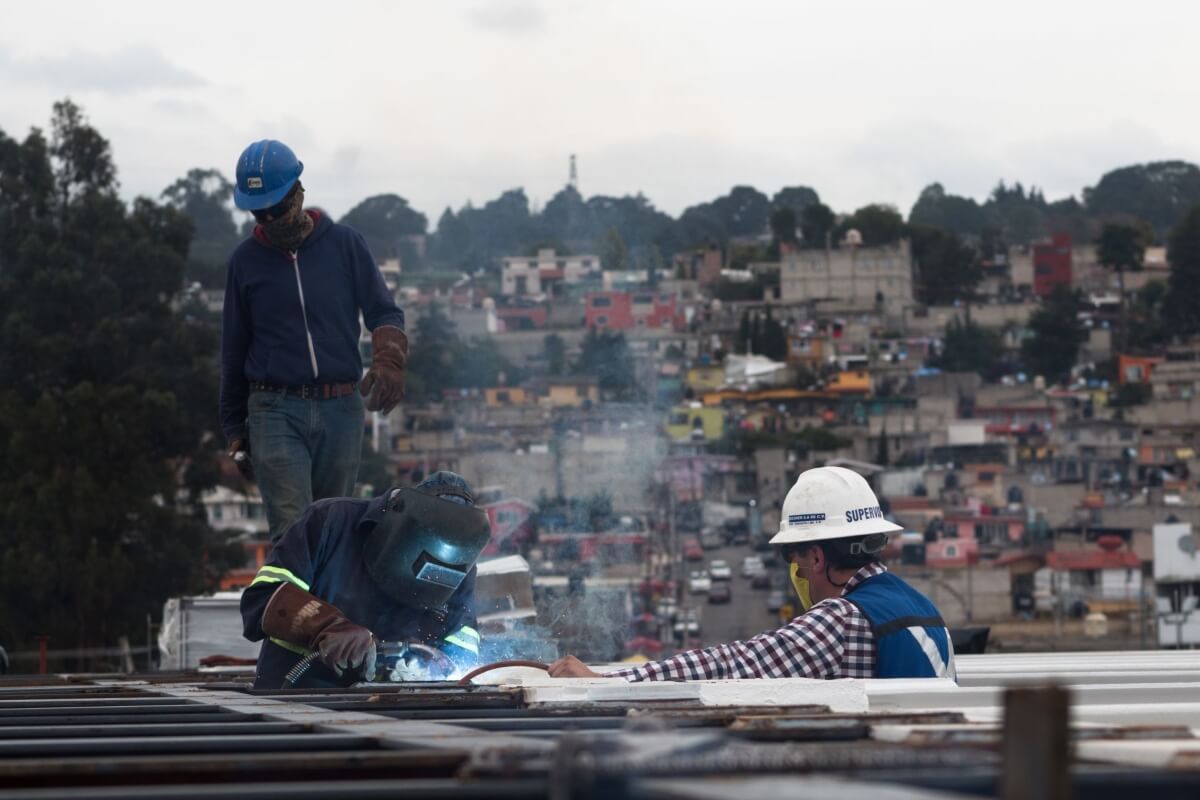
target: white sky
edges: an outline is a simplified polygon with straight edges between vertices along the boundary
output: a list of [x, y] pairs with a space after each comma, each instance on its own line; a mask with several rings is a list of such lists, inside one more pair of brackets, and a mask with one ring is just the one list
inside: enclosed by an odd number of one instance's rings
[[948, 191], [983, 198], [999, 178], [1042, 186], [1051, 199], [1078, 192], [1112, 167], [1169, 157], [1200, 161], [1199, 4], [1178, 0], [859, 1], [533, 0], [406, 2], [14, 2], [0, 6], [0, 128], [13, 137], [47, 123], [52, 102], [70, 94], [112, 142], [125, 194], [156, 194], [193, 166], [217, 166], [230, 177], [240, 149], [258, 137], [288, 141], [304, 162], [308, 200], [338, 215], [368, 195], [396, 191], [435, 223], [444, 206], [484, 202], [517, 185], [542, 204], [565, 183], [569, 153], [577, 153], [584, 195], [642, 192], [670, 214], [746, 183], [770, 194], [785, 185], [810, 184], [838, 211], [877, 201], [896, 203], [906, 214], [923, 185], [938, 179]]

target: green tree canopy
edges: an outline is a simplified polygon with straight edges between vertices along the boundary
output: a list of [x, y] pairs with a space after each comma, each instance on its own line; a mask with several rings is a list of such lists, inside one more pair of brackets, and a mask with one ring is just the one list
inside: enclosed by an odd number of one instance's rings
[[910, 225], [909, 234], [916, 273], [918, 277], [917, 294], [921, 302], [932, 305], [946, 305], [958, 300], [970, 298], [983, 275], [979, 254], [956, 234], [937, 228], [920, 225]]
[[977, 237], [981, 236], [987, 226], [987, 215], [974, 199], [948, 194], [940, 183], [932, 183], [923, 190], [910, 212], [909, 219], [910, 225], [919, 225], [940, 228], [959, 235]]
[[809, 186], [800, 186], [784, 187], [771, 198], [771, 209], [790, 208], [798, 221], [806, 208], [820, 202], [819, 194]]
[[802, 239], [802, 245], [807, 248], [817, 249], [826, 247], [827, 240], [834, 230], [836, 223], [836, 217], [831, 208], [819, 202], [805, 206], [800, 216], [800, 224]]
[[1096, 186], [1084, 190], [1084, 202], [1089, 213], [1097, 217], [1128, 216], [1148, 221], [1160, 236], [1165, 236], [1169, 230], [1183, 219], [1193, 205], [1200, 202], [1200, 167], [1188, 162], [1174, 160], [1135, 165], [1112, 170], [1102, 176]]
[[880, 246], [897, 243], [905, 235], [905, 225], [902, 217], [895, 207], [884, 204], [871, 204], [860, 208], [838, 226], [838, 239], [843, 238], [848, 230], [854, 229], [860, 231], [865, 246]]
[[176, 315], [171, 304], [181, 288], [191, 236], [191, 222], [178, 210], [140, 198], [127, 208], [116, 195], [116, 170], [108, 143], [70, 100], [55, 104], [49, 145], [36, 128], [20, 143], [0, 132], [0, 420], [0, 450], [18, 456], [0, 460], [0, 638], [19, 649], [31, 648], [35, 634], [49, 634], [59, 647], [113, 645], [118, 636], [144, 633], [147, 614], [159, 614], [166, 597], [203, 591], [239, 554], [208, 528], [198, 496], [217, 476], [215, 336], [211, 329]]
[[425, 235], [428, 223], [425, 215], [411, 208], [405, 199], [395, 194], [383, 194], [367, 198], [348, 211], [338, 222], [353, 228], [363, 235], [374, 257], [378, 261], [390, 258], [399, 258], [410, 266], [416, 261], [417, 252], [410, 242], [409, 237]]
[[233, 217], [233, 185], [218, 170], [194, 168], [162, 192], [162, 197], [167, 203], [190, 219], [194, 231], [188, 253], [185, 277], [188, 281], [195, 281], [207, 288], [223, 288], [225, 281], [225, 266], [230, 254], [241, 238]]
[[639, 395], [632, 355], [623, 333], [590, 329], [582, 341], [580, 356], [573, 370], [574, 374], [595, 376], [603, 393], [612, 399], [626, 401], [638, 399]]
[[604, 269], [609, 270], [625, 270], [631, 267], [629, 252], [623, 237], [615, 227], [609, 227], [599, 245], [599, 256]]
[[1170, 266], [1166, 310], [1176, 334], [1183, 336], [1200, 333], [1200, 204], [1195, 204], [1169, 235], [1167, 256]]
[[1031, 335], [1022, 345], [1022, 358], [1030, 375], [1043, 375], [1049, 383], [1064, 381], [1069, 375], [1076, 362], [1080, 346], [1087, 338], [1087, 331], [1078, 318], [1080, 303], [1078, 295], [1063, 286], [1058, 286], [1031, 317], [1029, 323]]
[[945, 329], [941, 351], [933, 361], [933, 365], [947, 371], [956, 372], [978, 372], [988, 377], [993, 377], [1001, 371], [1001, 361], [1003, 349], [1000, 337], [996, 332], [983, 328], [972, 321], [963, 321], [954, 316]]

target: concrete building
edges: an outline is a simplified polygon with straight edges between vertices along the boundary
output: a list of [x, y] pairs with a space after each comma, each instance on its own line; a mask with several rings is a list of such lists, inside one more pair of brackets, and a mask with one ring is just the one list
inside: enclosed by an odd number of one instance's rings
[[600, 260], [598, 256], [586, 254], [572, 255], [559, 255], [552, 249], [540, 249], [535, 257], [507, 257], [502, 260], [502, 294], [509, 296], [538, 295], [543, 294], [557, 296], [566, 285], [578, 284], [590, 278], [598, 278], [600, 273]]
[[879, 247], [862, 247], [848, 246], [837, 249], [799, 250], [786, 254], [781, 262], [780, 275], [780, 299], [783, 304], [820, 302], [822, 310], [873, 309], [881, 305], [895, 315], [914, 304], [913, 267], [910, 242], [903, 240], [895, 245]]

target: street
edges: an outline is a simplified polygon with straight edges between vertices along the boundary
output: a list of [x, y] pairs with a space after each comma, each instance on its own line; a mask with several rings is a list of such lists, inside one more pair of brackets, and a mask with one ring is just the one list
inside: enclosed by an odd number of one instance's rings
[[[725, 643], [749, 637], [778, 627], [778, 615], [767, 611], [768, 590], [756, 590], [751, 587], [751, 579], [741, 575], [742, 560], [749, 555], [765, 555], [765, 553], [756, 553], [750, 545], [735, 545], [704, 551], [704, 562], [684, 562], [688, 573], [694, 569], [706, 569], [713, 560], [724, 559], [729, 565], [733, 574], [730, 581], [731, 599], [729, 603], [709, 604], [707, 595], [685, 593], [681, 607], [696, 607], [700, 616], [701, 630], [698, 642], [688, 641], [691, 646]], [[769, 572], [781, 568], [767, 568]]]

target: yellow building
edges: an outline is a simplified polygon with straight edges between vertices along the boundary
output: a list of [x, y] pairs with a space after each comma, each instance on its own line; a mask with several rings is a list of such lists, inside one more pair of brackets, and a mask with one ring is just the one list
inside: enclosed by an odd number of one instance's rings
[[720, 439], [724, 433], [724, 410], [718, 407], [702, 407], [674, 406], [668, 413], [666, 431], [669, 438], [679, 441], [710, 441]]
[[547, 381], [546, 394], [541, 399], [542, 404], [554, 407], [579, 407], [587, 403], [595, 403], [599, 401], [599, 391], [597, 379], [590, 377], [581, 377], [577, 378], [557, 378]]
[[529, 400], [526, 390], [521, 387], [496, 387], [484, 389], [486, 406], [493, 408], [527, 404]]
[[839, 372], [829, 383], [826, 387], [828, 391], [839, 393], [856, 393], [869, 394], [871, 390], [871, 380], [869, 372], [861, 370], [852, 370]]
[[685, 382], [687, 387], [698, 393], [716, 390], [723, 386], [725, 382], [725, 372], [723, 366], [715, 365], [697, 366], [688, 369]]

